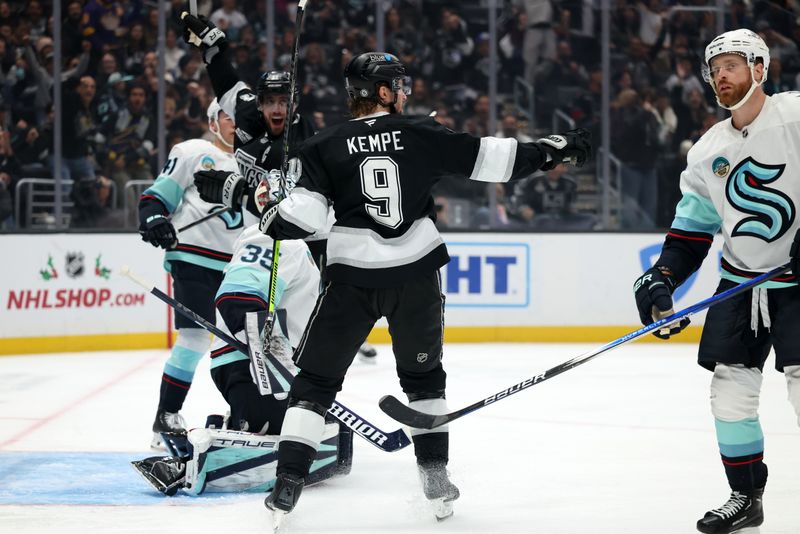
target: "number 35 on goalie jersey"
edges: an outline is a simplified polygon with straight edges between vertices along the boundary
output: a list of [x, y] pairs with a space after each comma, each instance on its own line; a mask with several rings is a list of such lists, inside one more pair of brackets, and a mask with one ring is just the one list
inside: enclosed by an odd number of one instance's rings
[[327, 277], [365, 287], [385, 287], [400, 284], [418, 274], [437, 269], [449, 260], [446, 248], [434, 225], [434, 203], [430, 192], [440, 178], [447, 176], [461, 177], [484, 182], [503, 182], [528, 176], [544, 163], [546, 156], [537, 143], [519, 144], [515, 139], [479, 138], [447, 129], [429, 117], [396, 115], [381, 113], [360, 118], [325, 130], [305, 141], [300, 151], [303, 172], [293, 193], [279, 205], [278, 215], [269, 230], [270, 234], [285, 239], [306, 237], [325, 226], [328, 202], [332, 201], [336, 220], [328, 241]]

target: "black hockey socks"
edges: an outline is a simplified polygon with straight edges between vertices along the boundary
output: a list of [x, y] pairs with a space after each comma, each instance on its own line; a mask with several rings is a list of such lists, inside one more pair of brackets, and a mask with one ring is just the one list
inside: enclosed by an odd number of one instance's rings
[[768, 472], [767, 466], [763, 460], [763, 451], [758, 453], [745, 456], [729, 457], [722, 455], [721, 457], [729, 484], [732, 490], [737, 491], [748, 492], [758, 488], [764, 488], [767, 482]]
[[159, 400], [159, 411], [163, 411], [172, 413], [176, 413], [180, 411], [188, 393], [191, 383], [183, 381], [164, 373], [162, 377]]
[[425, 468], [432, 467], [444, 467], [448, 464], [449, 438], [449, 432], [433, 432], [412, 436], [418, 465]]

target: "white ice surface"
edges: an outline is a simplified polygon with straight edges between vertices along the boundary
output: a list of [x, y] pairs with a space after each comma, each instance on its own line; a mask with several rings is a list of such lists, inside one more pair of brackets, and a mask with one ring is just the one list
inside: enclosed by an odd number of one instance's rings
[[[709, 373], [695, 364], [695, 345], [633, 343], [452, 423], [450, 472], [462, 491], [453, 518], [438, 524], [424, 507], [411, 448], [387, 454], [356, 438], [353, 473], [306, 490], [296, 510], [284, 521], [283, 533], [625, 533], [670, 534], [695, 532], [694, 523], [706, 509], [723, 504], [728, 494], [708, 406]], [[0, 357], [0, 456], [15, 451], [52, 451], [133, 452], [147, 455], [161, 371], [167, 350]], [[0, 533], [128, 533], [267, 533], [263, 495], [247, 494], [200, 501], [189, 497], [170, 499], [154, 495], [150, 505], [0, 505]], [[450, 409], [460, 408], [590, 349], [594, 345], [536, 344], [448, 344], [445, 357]], [[785, 380], [768, 360], [760, 408], [770, 475], [764, 502], [766, 517], [764, 525], [747, 533], [800, 534], [800, 433], [786, 393]], [[379, 346], [377, 364], [354, 363], [339, 400], [386, 431], [399, 426], [381, 413], [376, 402], [385, 393], [400, 395], [389, 346]], [[205, 360], [199, 367], [183, 413], [192, 426], [201, 426], [207, 413], [225, 413], [225, 404], [212, 385]], [[132, 479], [145, 494], [148, 490], [143, 480]]]

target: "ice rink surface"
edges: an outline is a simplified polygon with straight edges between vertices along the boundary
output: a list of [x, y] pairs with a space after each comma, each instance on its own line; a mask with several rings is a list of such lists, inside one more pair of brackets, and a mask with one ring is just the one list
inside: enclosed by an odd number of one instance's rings
[[[295, 512], [286, 518], [282, 533], [412, 533], [675, 534], [695, 532], [694, 523], [707, 509], [722, 505], [729, 493], [719, 458], [708, 402], [709, 373], [695, 365], [695, 345], [671, 343], [632, 343], [451, 424], [451, 472], [462, 493], [451, 519], [437, 524], [424, 505], [411, 448], [388, 454], [357, 438], [352, 473], [306, 490]], [[151, 489], [127, 463], [150, 455], [149, 444], [162, 366], [168, 354], [166, 350], [0, 357], [0, 533], [266, 533], [268, 529], [262, 494], [163, 497]], [[785, 381], [768, 360], [760, 409], [770, 476], [764, 499], [765, 525], [742, 533], [800, 534], [800, 431], [787, 397]], [[512, 385], [596, 346], [592, 345], [497, 344], [449, 345], [445, 353], [450, 408], [459, 408]], [[389, 347], [380, 345], [377, 363], [355, 362], [338, 400], [387, 431], [399, 428], [376, 407], [383, 393], [400, 394]], [[183, 412], [191, 426], [202, 426], [208, 413], [225, 413], [225, 405], [211, 383], [206, 360], [200, 366]]]

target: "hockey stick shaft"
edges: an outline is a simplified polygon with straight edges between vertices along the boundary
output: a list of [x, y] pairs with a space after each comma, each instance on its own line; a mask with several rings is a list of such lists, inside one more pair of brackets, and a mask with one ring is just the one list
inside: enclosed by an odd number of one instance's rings
[[[402, 429], [389, 432], [385, 432], [369, 422], [342, 404], [335, 400], [328, 412], [351, 429], [358, 435], [380, 449], [390, 453], [410, 445], [411, 441]], [[144, 288], [171, 307], [244, 354], [248, 354], [248, 349], [246, 345], [215, 326], [176, 300], [170, 297], [149, 282], [132, 273], [127, 267], [123, 267], [120, 273]], [[282, 369], [289, 372], [279, 361], [273, 360], [273, 364], [276, 369]], [[295, 378], [289, 373], [289, 382]]]
[[[286, 198], [285, 176], [288, 171], [290, 130], [292, 126], [294, 115], [296, 83], [296, 76], [299, 48], [299, 41], [305, 9], [306, 0], [299, 0], [295, 22], [295, 39], [294, 39], [291, 59], [290, 88], [286, 122], [284, 129], [283, 144], [284, 151], [283, 155], [280, 184], [280, 198]], [[261, 334], [263, 350], [267, 351], [275, 320], [275, 300], [278, 276], [280, 241], [276, 239], [273, 243], [271, 275], [267, 306], [267, 317]]]
[[197, 16], [197, 0], [189, 0], [189, 13], [194, 16]]
[[597, 349], [578, 356], [539, 374], [535, 375], [459, 410], [444, 415], [433, 415], [417, 411], [404, 404], [391, 394], [380, 399], [379, 405], [384, 412], [397, 421], [414, 428], [431, 429], [448, 423], [491, 404], [504, 399], [585, 363], [610, 350], [625, 344], [644, 335], [722, 302], [754, 287], [777, 277], [791, 270], [790, 264], [786, 264], [713, 296], [619, 338]]
[[226, 212], [231, 211], [231, 208], [224, 208], [219, 210], [213, 211], [202, 217], [182, 227], [177, 229], [177, 232], [180, 233], [185, 231], [191, 228], [207, 221]]

